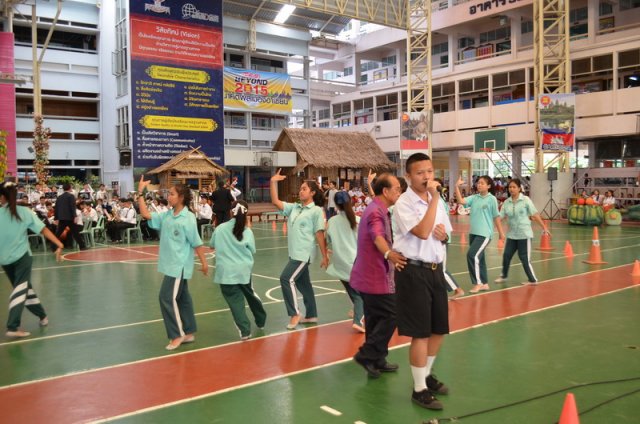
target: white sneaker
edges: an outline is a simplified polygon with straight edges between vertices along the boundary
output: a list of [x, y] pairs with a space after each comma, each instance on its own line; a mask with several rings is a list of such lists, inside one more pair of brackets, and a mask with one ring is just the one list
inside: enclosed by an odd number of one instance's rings
[[7, 331], [6, 334], [7, 337], [19, 338], [23, 338], [32, 335], [28, 332], [20, 330], [15, 330], [17, 331]]
[[501, 276], [497, 278], [494, 281], [494, 283], [504, 283], [506, 282], [506, 278]]

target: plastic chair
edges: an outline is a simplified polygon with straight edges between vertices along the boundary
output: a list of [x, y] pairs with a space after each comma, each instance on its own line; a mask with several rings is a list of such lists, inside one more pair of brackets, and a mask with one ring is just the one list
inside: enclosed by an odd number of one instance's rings
[[97, 223], [95, 227], [91, 228], [93, 239], [95, 244], [95, 240], [101, 240], [106, 241], [105, 228], [105, 218], [104, 216], [100, 216]]
[[28, 235], [28, 239], [31, 246], [31, 242], [34, 238], [38, 244], [42, 246], [43, 252], [47, 253], [45, 252], [47, 251], [46, 246], [46, 240], [43, 234], [41, 233], [34, 233]]
[[201, 238], [203, 241], [209, 239], [212, 235], [214, 230], [214, 226], [212, 222], [208, 224], [204, 224], [201, 226], [200, 233]]
[[84, 221], [83, 231], [82, 229], [79, 233], [83, 238], [86, 246], [96, 247], [95, 246], [94, 236], [91, 225], [92, 223], [91, 219], [88, 219]]
[[125, 231], [124, 235], [127, 241], [127, 244], [130, 244], [131, 238], [133, 234], [136, 237], [138, 241], [142, 241], [143, 237], [140, 225], [141, 225], [141, 221], [142, 217], [139, 213], [136, 217], [136, 226], [131, 228], [127, 228]]

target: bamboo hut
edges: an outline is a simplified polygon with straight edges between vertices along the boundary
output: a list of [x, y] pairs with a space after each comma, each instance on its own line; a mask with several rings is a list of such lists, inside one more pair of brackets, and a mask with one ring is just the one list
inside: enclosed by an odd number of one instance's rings
[[164, 164], [148, 172], [148, 174], [158, 174], [160, 189], [168, 189], [177, 183], [181, 183], [189, 185], [193, 189], [200, 191], [206, 191], [207, 187], [215, 180], [219, 179], [229, 172], [225, 169], [209, 159], [206, 155], [197, 148], [182, 152]]
[[396, 170], [396, 165], [390, 161], [369, 133], [365, 132], [342, 131], [319, 129], [306, 129], [284, 128], [281, 133], [273, 149], [275, 151], [283, 151], [296, 152], [296, 167], [282, 169], [282, 174], [288, 177], [280, 187], [280, 197], [289, 201], [295, 201], [301, 183], [305, 180], [316, 180], [318, 176], [337, 182], [340, 187], [344, 187], [345, 183], [352, 187], [357, 186], [366, 188], [366, 180], [369, 170], [377, 173]]

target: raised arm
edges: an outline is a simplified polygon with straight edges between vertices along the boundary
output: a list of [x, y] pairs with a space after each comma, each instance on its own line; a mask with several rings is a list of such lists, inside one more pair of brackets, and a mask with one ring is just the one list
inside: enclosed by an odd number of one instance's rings
[[140, 214], [144, 219], [149, 220], [151, 219], [151, 214], [147, 207], [144, 197], [143, 193], [145, 188], [150, 184], [150, 180], [144, 180], [144, 175], [141, 175], [138, 187], [138, 205], [140, 210]]
[[272, 176], [270, 180], [270, 187], [271, 203], [275, 206], [280, 210], [284, 210], [284, 205], [282, 201], [278, 197], [278, 182], [285, 180], [287, 176], [281, 175], [281, 167], [277, 172], [277, 173]]
[[465, 205], [467, 203], [466, 202], [460, 191], [460, 186], [465, 185], [464, 181], [460, 175], [455, 187], [455, 192], [456, 198], [459, 204]]
[[368, 193], [370, 197], [374, 197], [375, 195], [373, 191], [373, 181], [377, 175], [377, 173], [372, 173], [372, 171], [370, 168], [367, 178], [367, 185]]

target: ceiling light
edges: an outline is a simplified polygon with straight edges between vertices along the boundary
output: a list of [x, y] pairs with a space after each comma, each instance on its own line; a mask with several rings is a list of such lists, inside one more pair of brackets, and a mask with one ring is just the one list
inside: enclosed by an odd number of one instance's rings
[[296, 8], [294, 5], [286, 4], [288, 5], [284, 5], [274, 20], [274, 23], [281, 24], [283, 24], [290, 16]]

